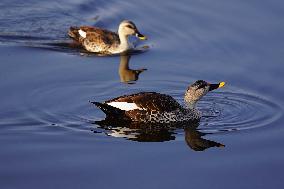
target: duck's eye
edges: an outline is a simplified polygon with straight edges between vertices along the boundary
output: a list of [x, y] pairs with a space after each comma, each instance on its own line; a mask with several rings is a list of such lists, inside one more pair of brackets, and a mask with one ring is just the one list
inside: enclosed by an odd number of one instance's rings
[[125, 27], [132, 29], [133, 29], [135, 28], [131, 25], [126, 25]]
[[201, 86], [200, 84], [196, 90], [201, 89], [206, 87], [206, 84], [201, 84]]

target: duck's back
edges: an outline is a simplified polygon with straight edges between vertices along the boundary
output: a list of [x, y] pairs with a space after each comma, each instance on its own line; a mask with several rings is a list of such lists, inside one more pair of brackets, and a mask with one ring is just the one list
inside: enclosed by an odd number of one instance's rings
[[158, 93], [154, 92], [140, 92], [142, 93], [137, 93], [135, 94], [122, 96], [106, 101], [105, 103], [109, 104], [117, 102], [121, 102], [132, 103], [136, 105], [138, 110], [150, 111], [167, 112], [171, 112], [182, 108], [180, 104], [172, 97], [168, 95]]
[[[119, 36], [114, 32], [105, 29], [94, 27], [86, 26], [82, 26], [80, 27], [71, 27], [69, 31], [69, 36], [83, 45], [86, 49], [87, 50], [93, 52], [110, 52], [114, 49], [118, 47], [120, 43]], [[83, 31], [83, 35], [82, 37], [82, 33]]]
[[176, 122], [180, 122], [192, 120], [201, 118], [197, 111], [194, 111], [185, 109], [172, 97], [168, 95], [152, 92], [144, 92], [140, 93], [118, 97], [114, 99], [106, 101], [105, 104], [106, 104], [124, 111], [124, 115], [129, 118], [133, 121], [141, 122], [164, 123]]
[[154, 92], [143, 92], [134, 94], [122, 96], [106, 101], [103, 103], [95, 102], [91, 102], [99, 107], [102, 111], [106, 113], [107, 117], [116, 120], [124, 120], [131, 121], [149, 123], [147, 122], [156, 123], [163, 123], [182, 122], [186, 122], [200, 119], [200, 114], [197, 110], [193, 109], [186, 109], [181, 106], [175, 99], [168, 95], [158, 93]]

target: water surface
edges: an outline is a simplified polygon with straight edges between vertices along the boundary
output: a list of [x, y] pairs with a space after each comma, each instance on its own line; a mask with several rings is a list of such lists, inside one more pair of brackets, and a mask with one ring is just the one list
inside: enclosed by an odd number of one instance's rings
[[[0, 5], [0, 110], [0, 188], [174, 188], [278, 188], [282, 186], [284, 130], [282, 126], [283, 120], [284, 90], [281, 84], [284, 80], [283, 71], [284, 48], [283, 3], [279, 1], [199, 1], [139, 1], [135, 0], [117, 1], [84, 0], [76, 1], [37, 1], [1, 0]], [[189, 84], [199, 79], [211, 82], [227, 81], [226, 87], [211, 93], [204, 97], [198, 105], [204, 116], [198, 124], [188, 128], [150, 129], [129, 128], [122, 126], [102, 126], [95, 122], [104, 119], [104, 114], [90, 103], [90, 100], [103, 101], [121, 95], [144, 91], [154, 91], [169, 94], [182, 103], [185, 90]], [[126, 64], [121, 56], [103, 57], [87, 54], [81, 50], [70, 47], [66, 32], [71, 25], [94, 25], [115, 30], [122, 19], [129, 19], [134, 21], [142, 33], [148, 36], [149, 41], [137, 43], [137, 48], [150, 47], [143, 53], [134, 53]], [[136, 76], [135, 70], [144, 70]], [[226, 146], [218, 149], [216, 143]], [[137, 42], [134, 37], [130, 40]]]

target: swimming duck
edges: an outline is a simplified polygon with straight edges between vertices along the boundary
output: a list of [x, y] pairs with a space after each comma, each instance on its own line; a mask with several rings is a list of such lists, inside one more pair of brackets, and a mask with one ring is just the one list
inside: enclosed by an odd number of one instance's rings
[[74, 27], [70, 27], [68, 34], [69, 36], [84, 47], [87, 51], [91, 52], [107, 54], [114, 54], [124, 52], [130, 49], [131, 45], [128, 41], [128, 36], [133, 35], [137, 36], [141, 40], [145, 40], [148, 38], [141, 34], [138, 30], [136, 26], [132, 21], [125, 20], [120, 23], [118, 30], [118, 33], [113, 32], [108, 30], [96, 27], [88, 26]]
[[103, 103], [97, 102], [91, 102], [101, 109], [106, 115], [108, 119], [114, 119], [118, 121], [126, 121], [148, 123], [162, 123], [185, 122], [199, 120], [201, 117], [201, 113], [195, 108], [196, 104], [204, 95], [213, 90], [224, 86], [226, 82], [221, 82], [217, 84], [211, 84], [203, 80], [199, 80], [189, 86], [185, 93], [184, 99], [186, 106], [184, 107], [179, 104], [174, 98], [168, 95], [154, 92], [142, 92], [130, 95], [121, 96], [104, 102]]
[[127, 83], [129, 84], [133, 84], [133, 81], [137, 81], [140, 74], [141, 73], [147, 70], [148, 69], [143, 68], [141, 69], [133, 70], [129, 68], [129, 61], [131, 57], [130, 55], [121, 55], [120, 58], [119, 73], [121, 82]]

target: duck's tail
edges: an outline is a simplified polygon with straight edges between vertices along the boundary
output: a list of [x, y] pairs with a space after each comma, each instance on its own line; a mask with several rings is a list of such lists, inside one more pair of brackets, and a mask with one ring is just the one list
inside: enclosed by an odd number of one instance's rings
[[99, 108], [105, 113], [107, 117], [111, 117], [114, 118], [114, 117], [119, 118], [123, 118], [125, 115], [125, 111], [114, 107], [104, 103], [97, 102], [93, 101], [95, 102], [89, 102], [95, 105]]
[[75, 40], [75, 41], [79, 41], [80, 36], [79, 31], [80, 28], [78, 27], [70, 27], [68, 33], [69, 37]]

